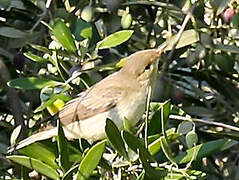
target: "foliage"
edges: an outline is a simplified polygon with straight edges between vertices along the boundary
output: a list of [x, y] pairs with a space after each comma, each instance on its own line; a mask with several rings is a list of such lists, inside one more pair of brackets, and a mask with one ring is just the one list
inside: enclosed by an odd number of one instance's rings
[[[235, 0], [191, 0], [176, 1], [172, 0], [164, 1], [130, 1], [108, 0], [99, 1], [71, 0], [58, 1], [32, 0], [2, 0], [0, 4], [0, 103], [0, 134], [0, 179], [19, 178], [26, 179], [30, 177], [42, 179], [46, 177], [53, 179], [84, 179], [89, 178], [100, 179], [238, 179], [238, 140], [239, 100], [238, 81], [239, 41], [239, 2]], [[54, 141], [48, 140], [30, 145], [13, 154], [7, 154], [7, 147], [31, 134], [62, 108], [66, 102], [98, 81], [120, 68], [124, 57], [142, 49], [157, 48], [164, 42], [169, 44], [168, 48], [159, 65], [159, 75], [157, 79], [154, 96], [147, 113], [148, 117], [143, 116], [141, 121], [134, 128], [126, 126], [125, 130], [119, 131], [111, 120], [107, 120], [106, 129], [107, 139], [91, 144], [84, 140], [68, 141], [65, 137], [60, 125], [58, 137]], [[187, 13], [192, 8], [193, 13], [175, 49], [173, 43]], [[147, 133], [143, 130], [146, 125]]]

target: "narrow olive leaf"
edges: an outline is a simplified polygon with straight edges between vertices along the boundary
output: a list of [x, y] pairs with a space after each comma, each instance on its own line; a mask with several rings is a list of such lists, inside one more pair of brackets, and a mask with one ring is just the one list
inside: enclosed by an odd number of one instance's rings
[[[156, 139], [152, 142], [149, 144], [148, 149], [151, 155], [155, 155], [161, 148], [161, 140], [162, 139], [158, 138]], [[180, 136], [179, 134], [175, 132], [175, 128], [170, 128], [172, 129], [169, 129], [166, 131], [167, 137], [169, 141], [170, 142], [174, 141], [176, 139]]]
[[28, 168], [36, 171], [43, 175], [44, 175], [50, 178], [55, 180], [59, 180], [60, 178], [60, 176], [55, 169], [39, 160], [25, 156], [15, 155], [11, 155], [13, 156], [8, 156], [6, 157], [14, 162], [24, 166]]
[[102, 141], [94, 145], [87, 153], [81, 162], [78, 171], [77, 180], [85, 180], [89, 178], [93, 171], [95, 169], [99, 162], [104, 151], [105, 147], [105, 140]]
[[79, 166], [78, 165], [74, 165], [76, 166], [71, 167], [64, 175], [62, 178], [62, 180], [65, 180], [72, 179], [72, 174], [76, 172]]
[[34, 44], [30, 44], [32, 43], [28, 44], [30, 47], [41, 52], [46, 53], [51, 53], [51, 51], [47, 48], [46, 47]]
[[139, 156], [142, 163], [144, 169], [146, 173], [147, 174], [145, 175], [151, 179], [157, 179], [159, 178], [160, 180], [160, 177], [163, 177], [167, 175], [167, 172], [166, 171], [162, 169], [158, 169], [151, 167], [149, 163], [144, 155], [140, 150], [139, 152]]
[[53, 25], [53, 28], [52, 26], [53, 33], [56, 38], [62, 45], [67, 51], [71, 52], [75, 52], [77, 49], [75, 44], [74, 41], [72, 34], [70, 30], [63, 21], [59, 20]]
[[[199, 41], [199, 36], [198, 32], [193, 29], [189, 30], [187, 30], [183, 32], [181, 37], [176, 47], [176, 49], [184, 47], [192, 44], [198, 41]], [[172, 49], [173, 45], [175, 42], [176, 36], [178, 35], [175, 35], [173, 36], [166, 41], [166, 42], [168, 45], [165, 50], [167, 51]]]
[[24, 56], [33, 61], [41, 63], [46, 63], [47, 61], [47, 59], [45, 59], [30, 52], [26, 52], [25, 51]]
[[127, 159], [128, 159], [124, 144], [123, 140], [120, 134], [120, 132], [117, 127], [112, 120], [108, 119], [106, 121], [105, 131], [108, 139], [112, 145], [119, 154], [123, 156]]
[[61, 65], [60, 67], [60, 61], [56, 58], [58, 57], [51, 58], [53, 57], [49, 56], [49, 60], [57, 69], [57, 70], [59, 73], [61, 77], [65, 82], [68, 77], [69, 76], [65, 74], [67, 73], [65, 73], [63, 68], [62, 67]]
[[137, 137], [126, 131], [123, 131], [123, 137], [128, 146], [135, 152], [138, 153], [138, 150], [141, 150], [141, 152], [146, 158], [150, 160], [154, 160], [154, 159], [147, 150], [144, 146], [139, 140]]
[[26, 78], [19, 78], [12, 80], [7, 83], [8, 85], [9, 86], [15, 88], [26, 90], [42, 89], [43, 88], [47, 86], [49, 87], [53, 87], [61, 85], [65, 84], [64, 83], [48, 79], [47, 79], [40, 77], [28, 77]]
[[101, 41], [97, 43], [97, 47], [98, 49], [102, 49], [111, 48], [119, 45], [128, 40], [132, 35], [134, 31], [130, 30], [121, 30], [123, 31], [119, 31], [108, 36]]
[[42, 143], [37, 142], [30, 145], [25, 147], [25, 148], [17, 150], [22, 154], [28, 156], [28, 157], [43, 161], [45, 163], [52, 167], [52, 168], [57, 169], [59, 168], [55, 160], [56, 160], [56, 154], [53, 148]]
[[59, 99], [65, 102], [69, 101], [70, 99], [71, 101], [71, 97], [68, 96], [63, 94], [53, 94], [50, 98], [50, 99], [43, 103], [36, 109], [35, 109], [34, 113], [35, 113], [39, 112], [52, 105], [55, 101]]
[[239, 48], [237, 46], [233, 45], [228, 45], [220, 44], [216, 44], [212, 47], [215, 49], [227, 52], [235, 53], [239, 54]]
[[164, 136], [161, 136], [160, 139], [160, 144], [164, 153], [167, 158], [171, 163], [176, 164], [176, 161], [175, 161], [170, 148], [166, 139]]
[[169, 117], [170, 111], [171, 103], [168, 99], [168, 101], [166, 101], [163, 105], [160, 110], [161, 114], [160, 112], [161, 116], [161, 124], [162, 132], [165, 137], [166, 138], [167, 138], [166, 131], [165, 126], [166, 128], [167, 121]]
[[185, 154], [181, 154], [176, 157], [175, 158], [176, 162], [181, 163], [185, 163], [189, 162], [194, 156], [194, 160], [209, 156], [216, 152], [220, 151], [220, 149], [229, 141], [225, 139], [220, 139], [218, 140], [210, 141], [196, 146], [187, 150]]
[[0, 30], [0, 36], [2, 36], [10, 38], [25, 38], [27, 35], [27, 33], [15, 28], [11, 27], [1, 27]]
[[59, 120], [58, 119], [57, 124], [58, 132], [57, 143], [59, 158], [60, 165], [64, 173], [70, 168], [69, 157], [68, 144], [66, 138], [64, 134], [64, 132]]

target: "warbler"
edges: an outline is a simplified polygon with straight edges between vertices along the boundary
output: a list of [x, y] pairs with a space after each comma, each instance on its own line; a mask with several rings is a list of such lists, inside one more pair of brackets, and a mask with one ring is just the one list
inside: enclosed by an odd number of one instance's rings
[[[147, 95], [149, 91], [149, 87], [153, 88], [158, 68], [158, 61], [166, 46], [165, 44], [158, 49], [141, 50], [125, 58], [125, 63], [119, 71], [112, 74], [97, 83], [87, 90], [81, 93], [74, 99], [68, 102], [64, 108], [58, 113], [58, 117], [62, 125], [65, 136], [69, 139], [76, 139], [83, 138], [91, 142], [105, 138], [105, 126], [107, 118], [111, 119], [119, 129], [123, 129], [123, 121], [126, 117], [131, 123], [131, 125], [135, 125], [141, 118], [145, 111], [146, 101]], [[39, 132], [19, 142], [14, 149], [19, 149], [35, 142], [53, 137], [58, 135], [58, 127], [49, 126], [49, 127], [41, 129]]]

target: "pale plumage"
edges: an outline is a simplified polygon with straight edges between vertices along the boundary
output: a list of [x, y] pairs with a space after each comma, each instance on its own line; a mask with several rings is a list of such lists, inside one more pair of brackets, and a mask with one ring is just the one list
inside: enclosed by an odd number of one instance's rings
[[[136, 124], [144, 113], [146, 99], [148, 88], [152, 83], [154, 81], [157, 70], [157, 61], [162, 51], [153, 49], [151, 50], [145, 50], [137, 52], [126, 58], [126, 62], [120, 71], [114, 73], [93, 86], [86, 91], [81, 93], [78, 97], [72, 100], [59, 112], [58, 116], [62, 124], [65, 135], [68, 139], [84, 138], [90, 141], [93, 141], [101, 139], [105, 137], [105, 124], [106, 118], [111, 118], [120, 130], [123, 126], [123, 119], [126, 118], [130, 120], [132, 125]], [[22, 141], [14, 149], [19, 149], [32, 143], [52, 137], [57, 135], [57, 127], [48, 127]]]

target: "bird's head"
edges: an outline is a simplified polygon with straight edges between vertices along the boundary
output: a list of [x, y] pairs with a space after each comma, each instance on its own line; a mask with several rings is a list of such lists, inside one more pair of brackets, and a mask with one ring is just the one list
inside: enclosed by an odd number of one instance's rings
[[159, 49], [155, 49], [143, 50], [135, 53], [126, 58], [126, 61], [122, 69], [121, 70], [124, 74], [135, 78], [141, 83], [149, 83], [153, 81], [154, 81], [157, 70], [158, 65], [158, 61], [160, 56], [163, 52], [166, 46], [167, 45], [163, 46]]

